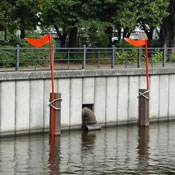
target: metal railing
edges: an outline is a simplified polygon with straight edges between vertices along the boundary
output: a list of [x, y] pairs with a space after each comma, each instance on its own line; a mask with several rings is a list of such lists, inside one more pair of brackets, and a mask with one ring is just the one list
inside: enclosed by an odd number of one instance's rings
[[[132, 48], [134, 47], [126, 48], [119, 48], [115, 47], [107, 48], [90, 48], [85, 46], [81, 48], [56, 48], [55, 49], [53, 45], [53, 56], [54, 68], [55, 70], [72, 69], [88, 69], [112, 68], [110, 69], [119, 68], [138, 68], [145, 67], [145, 52], [144, 48]], [[50, 70], [50, 61], [49, 48], [22, 48], [18, 46], [15, 48], [0, 48], [0, 71], [15, 71], [36, 70]], [[163, 48], [148, 48], [149, 66], [154, 67], [166, 67], [168, 66], [175, 67], [175, 48], [161, 47]]]

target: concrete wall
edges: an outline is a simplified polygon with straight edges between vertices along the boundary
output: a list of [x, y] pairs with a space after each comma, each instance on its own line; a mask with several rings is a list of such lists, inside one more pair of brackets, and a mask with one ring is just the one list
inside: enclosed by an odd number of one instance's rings
[[[81, 128], [82, 120], [81, 112], [83, 104], [91, 104], [94, 106], [94, 110], [98, 123], [105, 125], [114, 125], [130, 123], [136, 123], [138, 119], [138, 88], [146, 88], [145, 69], [123, 69], [121, 70], [97, 70], [63, 71], [59, 71], [55, 72], [55, 91], [61, 93], [62, 97], [62, 102], [61, 119], [62, 129], [68, 129]], [[5, 135], [42, 132], [45, 132], [49, 130], [49, 107], [48, 107], [51, 88], [50, 72], [9, 72], [7, 73], [0, 73], [0, 135]], [[150, 119], [156, 121], [162, 120], [175, 119], [175, 71], [172, 69], [162, 69], [150, 69]]]

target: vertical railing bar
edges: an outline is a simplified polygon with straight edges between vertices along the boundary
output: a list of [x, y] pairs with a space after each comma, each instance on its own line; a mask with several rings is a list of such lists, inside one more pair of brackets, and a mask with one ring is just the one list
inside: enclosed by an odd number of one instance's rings
[[98, 59], [97, 57], [98, 61], [97, 59], [98, 63], [98, 70], [100, 67], [100, 50], [98, 50]]
[[68, 61], [67, 68], [70, 69], [70, 49], [68, 49]]
[[162, 67], [165, 67], [166, 54], [166, 48], [167, 50], [166, 45], [164, 45], [163, 50], [163, 60]]
[[140, 68], [141, 64], [141, 48], [139, 46], [138, 51], [138, 62], [137, 67]]
[[16, 54], [16, 71], [20, 70], [19, 69], [19, 45], [17, 45]]
[[127, 60], [128, 62], [127, 58], [128, 59], [126, 55], [125, 57], [125, 68], [127, 68]]
[[113, 70], [114, 66], [115, 54], [115, 47], [116, 46], [112, 45], [112, 54], [111, 67]]
[[86, 69], [86, 46], [84, 44], [83, 49], [83, 58], [82, 69]]
[[54, 63], [55, 62], [54, 58], [55, 60], [54, 55], [55, 57], [54, 52], [54, 45], [52, 45], [52, 55], [53, 59], [52, 57], [53, 61], [53, 71], [54, 69]]
[[36, 70], [36, 49], [34, 49], [34, 70]]

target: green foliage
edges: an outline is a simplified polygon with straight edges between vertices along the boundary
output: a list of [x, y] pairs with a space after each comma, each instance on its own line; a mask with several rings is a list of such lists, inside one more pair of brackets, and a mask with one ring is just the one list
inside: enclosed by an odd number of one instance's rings
[[160, 26], [161, 25], [163, 20], [168, 14], [166, 10], [169, 4], [167, 0], [154, 0], [156, 1], [148, 0], [139, 0], [137, 4], [138, 12], [137, 14], [139, 26], [145, 31], [148, 37], [148, 39], [152, 40], [152, 38], [153, 30]]
[[152, 53], [154, 54], [151, 54], [152, 63], [153, 61], [154, 63], [162, 61], [163, 57], [163, 52], [159, 49], [154, 49], [156, 50]]
[[167, 56], [168, 57], [168, 61], [171, 62], [175, 62], [175, 53], [173, 52], [169, 52]]
[[132, 63], [136, 62], [136, 61], [138, 58], [138, 49], [119, 49], [121, 50], [117, 50], [115, 53], [115, 63], [122, 64], [126, 62], [127, 60], [127, 63]]
[[0, 55], [0, 67], [12, 67], [14, 66], [16, 61], [15, 61], [16, 59], [15, 58], [16, 50], [12, 48], [9, 46], [3, 46], [3, 50], [1, 50]]
[[[163, 18], [167, 16], [167, 7], [169, 3], [169, 0], [154, 0], [156, 1], [148, 0], [103, 0], [105, 1], [97, 0], [34, 0], [0, 0], [0, 30], [8, 33], [7, 40], [13, 40], [15, 46], [18, 42], [15, 38], [14, 40], [17, 28], [21, 30], [21, 38], [27, 36], [27, 31], [32, 31], [39, 26], [46, 31], [56, 31], [62, 42], [69, 41], [76, 45], [76, 41], [80, 38], [86, 36], [89, 43], [96, 43], [96, 45], [100, 47], [111, 46], [111, 39], [113, 35], [121, 37], [121, 30], [124, 31], [123, 35], [129, 37], [130, 33], [138, 26], [142, 28], [147, 34], [152, 33], [152, 31], [162, 23]], [[18, 44], [22, 46], [23, 42]]]

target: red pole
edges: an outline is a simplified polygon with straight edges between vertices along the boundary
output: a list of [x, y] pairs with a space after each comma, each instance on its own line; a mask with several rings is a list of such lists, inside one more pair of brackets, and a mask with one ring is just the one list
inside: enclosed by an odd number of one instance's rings
[[[50, 49], [50, 59], [51, 73], [52, 87], [52, 102], [54, 99], [54, 77], [53, 68], [53, 64], [52, 49], [51, 34], [49, 34]], [[54, 136], [54, 109], [52, 106], [51, 113], [51, 136]], [[54, 102], [52, 104], [54, 107]]]
[[147, 85], [147, 89], [149, 89], [149, 77], [148, 64], [148, 57], [147, 44], [147, 40], [146, 40], [145, 44], [145, 48], [146, 62], [146, 73]]

